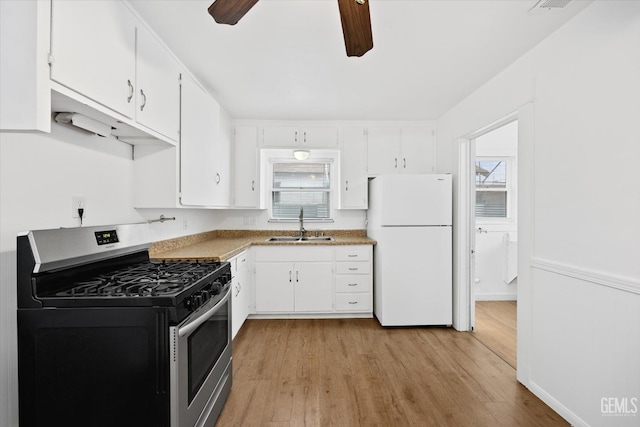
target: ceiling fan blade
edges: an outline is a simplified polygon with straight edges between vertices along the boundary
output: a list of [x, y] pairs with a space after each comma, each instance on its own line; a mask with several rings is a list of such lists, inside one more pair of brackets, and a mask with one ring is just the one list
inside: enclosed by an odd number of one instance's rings
[[209, 6], [208, 10], [209, 14], [213, 17], [216, 22], [222, 24], [234, 25], [256, 4], [258, 0], [216, 0]]
[[368, 0], [338, 0], [339, 7], [347, 56], [362, 56], [373, 47], [373, 42], [369, 7]]

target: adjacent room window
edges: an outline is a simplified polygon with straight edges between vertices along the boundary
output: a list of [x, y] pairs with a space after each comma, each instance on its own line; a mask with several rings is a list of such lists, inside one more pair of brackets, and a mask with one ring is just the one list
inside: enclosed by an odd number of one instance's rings
[[510, 186], [511, 160], [507, 158], [500, 159], [478, 158], [476, 161], [476, 217], [491, 218], [509, 218], [510, 190]]
[[329, 220], [331, 213], [331, 185], [332, 161], [326, 160], [322, 161], [303, 162], [299, 161], [291, 162], [273, 162], [272, 167], [271, 219], [279, 220], [298, 219], [302, 207], [305, 220]]

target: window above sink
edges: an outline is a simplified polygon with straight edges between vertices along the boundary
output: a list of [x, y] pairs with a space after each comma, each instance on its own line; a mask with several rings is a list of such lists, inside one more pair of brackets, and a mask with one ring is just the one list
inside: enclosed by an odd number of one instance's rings
[[304, 222], [333, 222], [333, 212], [338, 203], [336, 194], [339, 154], [338, 150], [311, 150], [309, 157], [305, 160], [296, 160], [293, 155], [293, 150], [262, 150], [263, 164], [266, 168], [265, 178], [267, 179], [267, 202], [270, 222], [298, 222], [301, 209], [304, 211]]

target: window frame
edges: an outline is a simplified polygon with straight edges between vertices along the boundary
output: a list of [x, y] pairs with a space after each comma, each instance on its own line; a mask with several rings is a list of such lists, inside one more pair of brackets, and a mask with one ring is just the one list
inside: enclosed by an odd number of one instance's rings
[[[475, 160], [473, 164], [474, 170], [474, 191], [477, 196], [477, 192], [502, 192], [506, 193], [506, 217], [490, 217], [478, 216], [476, 208], [477, 204], [474, 206], [476, 222], [481, 223], [497, 224], [512, 223], [516, 222], [517, 200], [516, 190], [517, 186], [516, 180], [517, 178], [516, 168], [517, 164], [515, 156], [476, 156]], [[505, 188], [484, 188], [478, 187], [475, 181], [475, 168], [477, 163], [483, 161], [505, 161], [506, 169]]]
[[329, 164], [329, 189], [320, 191], [328, 193], [329, 203], [329, 214], [328, 218], [304, 218], [304, 223], [333, 223], [338, 202], [337, 197], [338, 192], [339, 157], [339, 150], [309, 150], [311, 155], [304, 161], [296, 160], [293, 156], [293, 150], [287, 149], [270, 149], [268, 150], [262, 150], [263, 165], [265, 166], [266, 192], [265, 197], [268, 213], [268, 217], [267, 221], [271, 223], [296, 223], [300, 220], [297, 218], [280, 218], [274, 217], [273, 202], [274, 191], [280, 191], [274, 187], [274, 165], [282, 163], [299, 164], [306, 164], [310, 163], [319, 164]]

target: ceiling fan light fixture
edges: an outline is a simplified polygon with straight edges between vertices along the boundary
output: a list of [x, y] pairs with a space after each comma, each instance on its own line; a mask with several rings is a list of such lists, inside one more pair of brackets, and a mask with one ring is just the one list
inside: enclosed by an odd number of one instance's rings
[[310, 153], [309, 150], [294, 150], [293, 153], [295, 159], [301, 161], [305, 160], [309, 157]]

